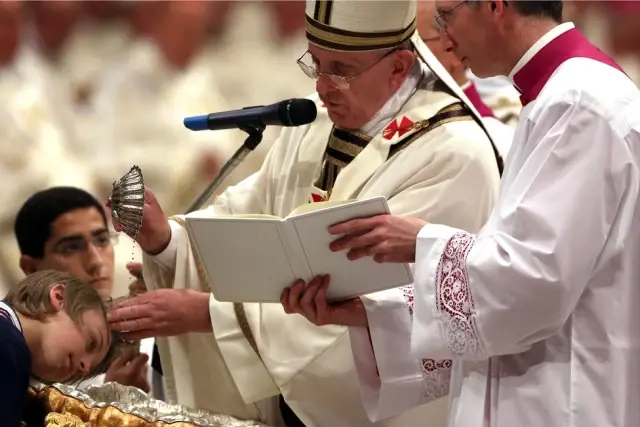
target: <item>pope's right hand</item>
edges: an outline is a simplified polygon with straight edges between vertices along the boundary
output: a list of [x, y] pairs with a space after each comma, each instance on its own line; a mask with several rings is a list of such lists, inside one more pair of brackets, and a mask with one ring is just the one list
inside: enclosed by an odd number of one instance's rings
[[[143, 213], [143, 218], [141, 227], [135, 239], [143, 251], [151, 255], [156, 255], [163, 251], [169, 244], [171, 237], [171, 230], [169, 222], [155, 196], [149, 188], [145, 187], [145, 203]], [[118, 232], [124, 231], [122, 225], [114, 220], [113, 227]], [[107, 200], [106, 206], [111, 209], [111, 204]]]

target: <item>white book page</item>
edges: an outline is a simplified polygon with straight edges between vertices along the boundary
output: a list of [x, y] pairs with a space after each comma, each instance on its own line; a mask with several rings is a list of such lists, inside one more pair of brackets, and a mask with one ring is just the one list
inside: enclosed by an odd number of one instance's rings
[[225, 302], [279, 302], [282, 289], [291, 284], [297, 279], [283, 244], [280, 228], [281, 219], [187, 218], [187, 223], [191, 230], [192, 241], [195, 245], [206, 272], [213, 295], [217, 300]]
[[338, 252], [332, 252], [329, 248], [330, 243], [340, 237], [329, 234], [328, 229], [331, 225], [352, 219], [385, 214], [389, 212], [386, 200], [382, 197], [378, 197], [317, 211], [306, 213], [289, 219], [294, 225], [308, 261], [313, 275], [331, 274], [331, 283], [327, 296], [331, 300], [339, 300], [413, 283], [411, 272], [407, 264], [375, 263], [371, 257], [367, 257], [354, 261], [347, 260], [346, 251]]

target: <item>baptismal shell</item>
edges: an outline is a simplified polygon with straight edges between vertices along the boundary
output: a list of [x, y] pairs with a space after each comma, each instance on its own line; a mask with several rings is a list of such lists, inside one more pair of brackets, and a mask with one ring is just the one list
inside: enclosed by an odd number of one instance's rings
[[145, 196], [145, 189], [143, 177], [141, 169], [137, 166], [133, 166], [130, 171], [118, 180], [113, 182], [113, 187], [110, 199], [112, 218], [118, 223], [122, 225], [125, 233], [134, 240], [137, 235], [142, 224], [144, 210]]

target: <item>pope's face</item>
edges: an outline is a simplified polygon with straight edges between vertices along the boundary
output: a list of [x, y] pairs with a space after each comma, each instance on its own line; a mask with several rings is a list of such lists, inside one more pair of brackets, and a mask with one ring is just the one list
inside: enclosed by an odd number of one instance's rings
[[[316, 88], [320, 98], [325, 104], [331, 121], [342, 128], [355, 130], [360, 128], [367, 123], [384, 104], [392, 93], [400, 86], [412, 62], [407, 62], [403, 55], [412, 55], [408, 52], [380, 51], [358, 52], [337, 52], [324, 49], [310, 44], [308, 50], [306, 62], [311, 62], [318, 72], [322, 74], [317, 80]], [[347, 80], [346, 85], [335, 78], [326, 75], [343, 77]]]

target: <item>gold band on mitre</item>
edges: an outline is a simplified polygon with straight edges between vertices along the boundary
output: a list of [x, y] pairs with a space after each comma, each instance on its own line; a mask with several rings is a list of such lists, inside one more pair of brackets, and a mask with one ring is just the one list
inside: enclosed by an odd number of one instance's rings
[[317, 46], [331, 50], [344, 51], [368, 51], [388, 48], [392, 48], [401, 44], [410, 38], [416, 29], [416, 24], [415, 19], [410, 25], [403, 29], [396, 31], [374, 32], [356, 32], [337, 29], [319, 22], [307, 16], [306, 19], [306, 28], [307, 40]]
[[[306, 35], [309, 42], [319, 47], [330, 50], [351, 52], [358, 51], [370, 51], [395, 47], [410, 39], [416, 30], [415, 12], [410, 13], [402, 2], [394, 2], [351, 0], [311, 0], [307, 2], [306, 25]], [[397, 11], [396, 15], [390, 17], [388, 13], [390, 4]]]

